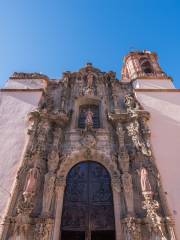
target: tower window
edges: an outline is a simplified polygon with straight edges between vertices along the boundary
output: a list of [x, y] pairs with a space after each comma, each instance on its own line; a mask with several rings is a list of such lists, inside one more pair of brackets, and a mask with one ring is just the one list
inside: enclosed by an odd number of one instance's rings
[[151, 65], [151, 64], [147, 58], [141, 58], [140, 60], [140, 64], [143, 72], [148, 74], [149, 73], [153, 73], [153, 69]]
[[80, 107], [79, 112], [79, 116], [78, 127], [81, 128], [85, 128], [86, 126], [86, 122], [88, 111], [92, 112], [92, 118], [93, 124], [93, 128], [100, 128], [100, 124], [99, 111], [99, 106], [97, 105], [83, 105], [81, 106]]

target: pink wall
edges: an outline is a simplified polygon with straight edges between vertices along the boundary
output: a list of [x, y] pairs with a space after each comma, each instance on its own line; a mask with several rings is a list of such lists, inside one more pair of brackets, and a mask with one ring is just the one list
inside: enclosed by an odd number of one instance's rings
[[11, 191], [13, 190], [13, 184], [16, 178], [17, 171], [21, 163], [22, 154], [25, 144], [27, 136], [26, 133], [26, 128], [27, 124], [26, 119], [27, 113], [37, 106], [41, 96], [43, 92], [39, 91], [15, 91], [11, 92], [5, 91], [7, 92], [0, 92], [0, 131], [1, 135], [0, 140], [0, 186], [0, 215], [1, 219], [6, 209], [8, 200], [9, 200]]
[[138, 92], [137, 90], [136, 94], [138, 99], [145, 109], [151, 113], [151, 118], [149, 124], [151, 131], [152, 136], [151, 137], [152, 146], [155, 157], [156, 164], [160, 172], [162, 182], [165, 192], [167, 192], [167, 197], [168, 203], [176, 225], [176, 230], [179, 240], [180, 238], [180, 228], [178, 228], [180, 225], [180, 92]]

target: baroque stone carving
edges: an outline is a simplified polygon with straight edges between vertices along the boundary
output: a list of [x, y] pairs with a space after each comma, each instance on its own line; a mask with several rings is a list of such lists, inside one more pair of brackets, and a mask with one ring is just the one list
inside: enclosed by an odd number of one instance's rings
[[82, 135], [80, 141], [81, 145], [86, 148], [94, 148], [96, 145], [96, 138], [94, 134], [92, 133], [94, 132], [89, 131], [85, 131]]
[[36, 226], [34, 236], [35, 238], [33, 239], [38, 240], [49, 240], [51, 236], [52, 221], [49, 221], [49, 219], [45, 219], [47, 220], [37, 223]]
[[18, 72], [14, 72], [12, 76], [9, 78], [14, 79], [44, 79], [48, 80], [48, 77], [46, 75], [34, 72], [35, 73], [30, 73]]
[[[150, 240], [167, 239], [176, 240], [173, 225], [166, 217], [162, 218], [159, 209], [163, 208], [161, 197], [154, 200], [147, 169], [143, 168], [150, 159], [151, 154], [150, 137], [150, 131], [146, 123], [151, 115], [140, 106], [133, 92], [132, 84], [116, 80], [116, 76], [114, 72], [105, 73], [95, 68], [90, 63], [87, 66], [76, 73], [65, 72], [61, 80], [57, 81], [48, 80], [39, 107], [29, 114], [28, 143], [22, 167], [18, 173], [16, 190], [8, 212], [10, 219], [3, 233], [3, 240], [10, 236], [28, 240], [33, 239], [43, 240], [60, 239], [61, 227], [87, 227], [85, 215], [92, 219], [90, 226], [95, 228], [90, 231], [95, 231], [99, 228], [107, 230], [114, 230], [114, 220], [116, 228], [116, 239], [138, 240], [142, 239], [143, 234], [149, 236]], [[77, 107], [83, 105], [87, 100], [87, 104], [95, 104], [98, 100], [100, 117], [102, 124], [96, 124], [96, 115], [94, 110], [88, 111], [88, 106], [83, 117], [83, 130], [76, 128], [78, 120]], [[81, 167], [68, 179], [72, 179], [70, 188], [67, 178], [68, 174], [72, 168], [81, 162], [87, 163], [90, 167], [86, 175]], [[71, 204], [75, 199], [77, 203], [69, 210], [63, 208], [65, 191], [68, 187], [68, 198]], [[82, 209], [77, 210], [79, 198], [83, 203], [88, 197], [94, 204], [93, 208], [90, 204], [88, 213], [86, 203]], [[109, 179], [107, 182], [107, 173], [104, 174], [102, 170], [95, 166], [93, 170], [90, 165], [94, 161], [105, 167], [109, 175]], [[44, 76], [20, 74], [13, 78], [40, 78], [44, 80]], [[92, 178], [91, 195], [86, 194], [90, 189], [87, 185], [87, 178]], [[75, 109], [72, 115], [72, 121], [69, 121], [71, 109]], [[96, 201], [108, 203], [103, 206], [98, 205]], [[125, 233], [124, 237], [121, 230], [121, 222]], [[104, 117], [108, 112], [108, 123]], [[109, 194], [108, 189], [112, 187], [113, 192]], [[144, 199], [143, 204], [140, 193], [141, 191]], [[139, 181], [136, 173], [139, 168]], [[109, 200], [113, 201], [109, 209]], [[61, 221], [64, 213], [65, 222]], [[157, 179], [152, 178], [154, 184]], [[122, 100], [125, 95], [123, 107]], [[49, 222], [50, 217], [55, 218]], [[140, 220], [134, 217], [139, 216]], [[134, 155], [136, 149], [138, 153]], [[90, 214], [92, 209], [94, 213]]]
[[133, 120], [135, 121], [129, 123], [127, 126], [128, 134], [131, 138], [133, 143], [137, 150], [141, 151], [144, 155], [149, 156], [151, 156], [151, 151], [150, 147], [149, 142], [144, 143], [140, 138], [139, 129], [139, 124], [137, 120]]
[[159, 207], [159, 203], [155, 200], [153, 200], [152, 195], [152, 193], [143, 193], [145, 200], [143, 203], [143, 208], [146, 209], [147, 213], [147, 217], [149, 224], [149, 230], [151, 234], [154, 237], [151, 239], [155, 240], [153, 239], [167, 240], [167, 239], [164, 234], [163, 229], [162, 218], [157, 214], [157, 210]]
[[128, 217], [130, 218], [126, 218], [127, 234], [126, 239], [129, 240], [140, 240], [141, 238], [141, 231], [139, 225], [134, 217]]
[[149, 223], [149, 230], [152, 236], [152, 240], [157, 239], [163, 240], [167, 240], [167, 239], [164, 234], [163, 229], [162, 218], [158, 215], [157, 211], [159, 207], [159, 205], [158, 201], [154, 200], [153, 197], [153, 193], [151, 190], [151, 186], [148, 177], [148, 173], [146, 169], [144, 168], [142, 168], [140, 172], [141, 178], [141, 186], [143, 197], [144, 195], [143, 209], [146, 209], [147, 213], [147, 219]]
[[28, 232], [30, 228], [31, 224], [31, 218], [27, 215], [29, 214], [24, 213], [20, 213], [20, 215], [19, 213], [15, 220], [15, 226], [13, 236], [15, 236], [15, 240], [16, 238], [19, 239], [27, 239], [31, 240], [30, 239], [28, 236]]
[[125, 100], [124, 100], [127, 111], [131, 116], [132, 117], [136, 117], [137, 115], [136, 110], [139, 110], [140, 108], [139, 104], [135, 99], [134, 95], [133, 94], [129, 94], [125, 96]]

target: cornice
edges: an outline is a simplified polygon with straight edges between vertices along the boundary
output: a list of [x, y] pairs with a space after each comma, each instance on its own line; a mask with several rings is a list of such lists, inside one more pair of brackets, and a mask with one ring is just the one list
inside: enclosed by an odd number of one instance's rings
[[135, 92], [158, 92], [156, 93], [161, 92], [180, 92], [180, 89], [134, 89]]
[[132, 118], [135, 119], [142, 117], [146, 118], [148, 120], [150, 117], [150, 113], [146, 111], [142, 110], [139, 110], [135, 111], [135, 114], [136, 112], [135, 117], [130, 116], [130, 114], [128, 113], [108, 113], [108, 120], [114, 122], [112, 123], [117, 123], [119, 122], [124, 123], [132, 121]]
[[44, 89], [43, 88], [33, 89], [14, 89], [6, 88], [2, 88], [1, 90], [0, 88], [0, 92], [37, 92], [44, 91]]

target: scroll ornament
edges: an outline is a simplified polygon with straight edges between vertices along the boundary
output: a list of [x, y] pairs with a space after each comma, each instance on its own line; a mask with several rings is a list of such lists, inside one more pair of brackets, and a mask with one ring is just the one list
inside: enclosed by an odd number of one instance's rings
[[144, 154], [142, 155], [151, 156], [152, 153], [151, 152], [150, 146], [149, 142], [144, 143], [140, 138], [139, 133], [139, 124], [137, 120], [136, 120], [132, 122], [131, 122], [127, 125], [128, 135], [129, 136], [130, 136], [137, 150], [141, 151]]

